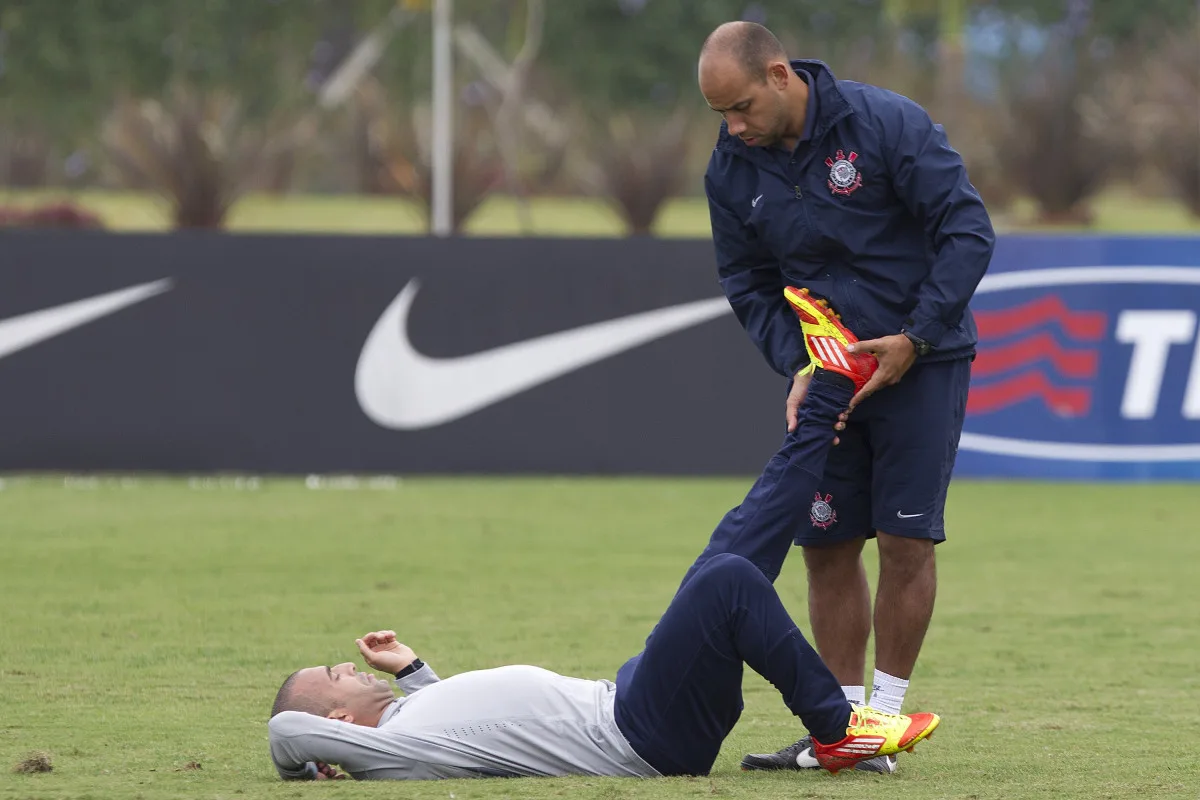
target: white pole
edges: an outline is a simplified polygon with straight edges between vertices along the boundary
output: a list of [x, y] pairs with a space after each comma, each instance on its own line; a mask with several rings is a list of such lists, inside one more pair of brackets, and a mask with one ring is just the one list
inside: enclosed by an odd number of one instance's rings
[[433, 233], [437, 236], [448, 236], [452, 234], [453, 182], [453, 109], [454, 105], [452, 47], [452, 0], [433, 0], [433, 114], [432, 137], [432, 189], [431, 208]]

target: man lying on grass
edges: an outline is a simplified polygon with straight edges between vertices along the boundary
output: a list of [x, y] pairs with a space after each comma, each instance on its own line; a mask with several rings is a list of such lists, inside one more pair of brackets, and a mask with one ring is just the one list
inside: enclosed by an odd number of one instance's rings
[[340, 776], [330, 765], [339, 765], [356, 779], [418, 779], [576, 775], [619, 776], [706, 775], [741, 713], [743, 663], [768, 679], [811, 734], [819, 765], [834, 773], [871, 758], [907, 750], [931, 734], [940, 720], [935, 714], [892, 715], [848, 703], [836, 679], [788, 615], [773, 586], [798, 529], [796, 510], [811, 502], [842, 412], [863, 376], [816, 369], [798, 424], [741, 504], [725, 515], [640, 652], [619, 668], [614, 682], [565, 677], [534, 666], [508, 666], [464, 673], [442, 680], [390, 631], [370, 632], [356, 643], [368, 666], [393, 675], [404, 696], [397, 699], [390, 684], [347, 664], [306, 668], [289, 676], [277, 694], [269, 725], [271, 755], [284, 779], [320, 779]]

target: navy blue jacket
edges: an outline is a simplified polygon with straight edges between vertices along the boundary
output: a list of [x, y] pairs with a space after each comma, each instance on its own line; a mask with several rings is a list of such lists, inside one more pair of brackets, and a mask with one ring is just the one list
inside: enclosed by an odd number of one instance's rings
[[944, 132], [917, 103], [881, 88], [836, 78], [822, 61], [792, 61], [795, 71], [805, 70], [816, 93], [817, 112], [809, 140], [800, 142], [793, 154], [779, 148], [749, 147], [723, 125], [705, 177], [720, 282], [738, 319], [775, 370], [789, 377], [808, 362], [799, 326], [781, 291], [785, 285], [802, 286], [828, 300], [848, 327], [862, 340], [908, 331], [936, 347], [924, 360], [944, 360], [972, 356], [978, 335], [967, 305], [991, 260], [995, 234], [981, 198], [970, 183], [961, 157], [948, 143]]

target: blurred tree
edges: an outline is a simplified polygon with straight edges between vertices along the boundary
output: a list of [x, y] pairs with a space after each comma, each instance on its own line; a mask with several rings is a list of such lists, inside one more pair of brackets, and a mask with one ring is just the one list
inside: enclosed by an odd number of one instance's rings
[[[420, 202], [426, 212], [426, 223], [431, 225], [432, 180], [430, 131], [432, 127], [428, 102], [406, 106], [391, 102], [377, 81], [366, 80], [355, 100], [362, 120], [364, 167], [368, 169], [376, 191], [407, 194]], [[455, 135], [453, 155], [452, 227], [457, 233], [469, 217], [486, 198], [503, 184], [505, 175], [488, 112], [480, 106], [461, 110], [455, 117]]]
[[[1167, 32], [1192, 19], [1197, 7], [1196, 0], [1094, 0], [1090, 4], [1093, 24], [1092, 30], [1095, 35], [1119, 41], [1129, 40], [1148, 31]], [[989, 0], [977, 6], [996, 8], [1006, 13], [1023, 15], [1036, 22], [1046, 25], [1059, 23], [1070, 16], [1072, 6], [1079, 6], [1079, 0]]]
[[1014, 62], [1003, 95], [1010, 115], [1008, 128], [997, 133], [999, 161], [1016, 186], [1038, 203], [1039, 222], [1086, 224], [1092, 219], [1088, 203], [1130, 155], [1129, 143], [1119, 135], [1120, 128], [1085, 113], [1094, 95], [1116, 65], [1095, 47], [1093, 0], [1069, 0], [1063, 18], [1052, 26], [1048, 43], [1030, 62]]
[[611, 115], [604, 125], [595, 127], [587, 134], [598, 141], [593, 146], [595, 162], [590, 182], [598, 188], [625, 223], [627, 235], [649, 235], [664, 204], [683, 189], [687, 177], [685, 169], [688, 146], [689, 113], [680, 110], [665, 118], [660, 114], [650, 115], [624, 111]]
[[18, 139], [34, 137], [45, 145], [69, 152], [94, 135], [99, 121], [120, 97], [159, 97], [176, 84], [204, 91], [220, 89], [237, 94], [246, 120], [265, 120], [302, 99], [303, 77], [312, 44], [317, 38], [323, 4], [317, 0], [159, 0], [149, 3], [138, 0], [0, 0], [0, 129], [9, 129]]
[[[37, 3], [30, 0], [0, 0], [0, 93], [5, 121], [23, 123], [35, 116], [44, 125], [66, 124], [95, 112], [105, 102], [97, 97], [97, 86], [103, 83], [109, 65], [104, 55], [101, 4], [66, 4]], [[63, 14], [64, 7], [78, 5], [77, 14]]]
[[[432, 83], [432, 46], [431, 23], [429, 16], [422, 16], [400, 32], [381, 60], [374, 74], [387, 88], [391, 103], [429, 102]], [[492, 43], [509, 43], [510, 24], [516, 24], [518, 37], [524, 16], [524, 0], [454, 0], [454, 22], [459, 23], [468, 21]], [[457, 67], [455, 76], [460, 88], [471, 81], [463, 67]], [[503, 54], [511, 60], [521, 43], [519, 39]], [[376, 3], [382, 0], [364, 0], [368, 3]]]
[[[236, 89], [250, 107], [275, 106], [297, 93], [309, 53], [318, 36], [324, 3], [319, 0], [161, 0], [149, 3], [138, 0], [0, 0], [0, 34], [3, 38], [3, 68], [0, 72], [0, 91], [11, 110], [34, 114], [46, 121], [93, 116], [122, 93], [153, 96], [177, 81], [201, 88]], [[358, 7], [371, 5], [367, 0], [359, 0]]]
[[[1090, 57], [1133, 52], [1194, 16], [1195, 0], [843, 0], [571, 0], [546, 3], [544, 35], [527, 77], [526, 131], [539, 131], [538, 119], [576, 120], [575, 135], [584, 127], [607, 130], [607, 119], [626, 110], [642, 119], [671, 116], [678, 108], [705, 110], [695, 82], [695, 60], [704, 37], [720, 22], [743, 18], [768, 24], [795, 56], [827, 59], [840, 76], [876, 82], [932, 105], [949, 122], [976, 113], [962, 99], [961, 75], [971, 68], [971, 25], [982, 16], [1025, 22], [1007, 29], [1014, 39], [1034, 31], [1038, 52], [1001, 47], [988, 66], [997, 87], [1006, 73], [1011, 85], [1027, 78], [1041, 58], [1073, 59], [1075, 51], [1045, 52], [1085, 5], [1089, 24], [1079, 38]], [[242, 123], [260, 130], [287, 129], [279, 113], [313, 108], [313, 93], [363, 37], [398, 5], [395, 0], [0, 0], [0, 177], [36, 184], [49, 157], [64, 163], [66, 156], [94, 137], [100, 122], [121, 98], [168, 99], [178, 86], [235, 96]], [[429, 101], [431, 63], [429, 17], [423, 14], [396, 35], [372, 72], [399, 113]], [[526, 41], [526, 0], [455, 0], [456, 21], [469, 24], [511, 64]], [[463, 115], [481, 107], [499, 108], [495, 84], [460, 51], [456, 76]], [[714, 114], [692, 125], [708, 135]], [[537, 154], [556, 149], [540, 135]], [[511, 122], [518, 112], [507, 107], [500, 116]], [[523, 152], [523, 171], [530, 172], [529, 152]], [[327, 150], [350, 149], [335, 141]]]
[[1194, 216], [1200, 218], [1200, 19], [1171, 35], [1149, 54], [1140, 58], [1132, 67], [1111, 77], [1107, 94], [1097, 99], [1095, 113], [1103, 114], [1102, 122], [1122, 130], [1131, 137], [1138, 157], [1132, 162], [1138, 171], [1129, 178], [1140, 181], [1142, 188], [1158, 193], [1165, 189], [1182, 201]]
[[[99, 90], [110, 66], [105, 56], [102, 9], [99, 4], [69, 3], [39, 3], [28, 0], [0, 0], [0, 159], [0, 178], [16, 186], [42, 185], [47, 180], [51, 155], [57, 150], [70, 153], [80, 141], [80, 132], [93, 124], [111, 98]], [[78, 5], [78, 14], [63, 14], [63, 8]]]
[[703, 0], [576, 0], [548, 4], [542, 64], [565, 87], [600, 114], [615, 108], [659, 108], [669, 112], [679, 102], [702, 103], [696, 87], [695, 64], [704, 38], [720, 23], [741, 19], [759, 22], [771, 28], [798, 57], [811, 56], [804, 44], [817, 40], [847, 40], [873, 32], [881, 17], [881, 0], [851, 0], [837, 4], [814, 0]]

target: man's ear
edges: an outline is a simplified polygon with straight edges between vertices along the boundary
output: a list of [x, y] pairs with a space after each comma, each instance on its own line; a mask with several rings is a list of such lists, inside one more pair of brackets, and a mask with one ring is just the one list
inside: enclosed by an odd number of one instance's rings
[[782, 90], [787, 86], [792, 74], [790, 64], [782, 61], [777, 61], [771, 63], [768, 67], [767, 73], [769, 79], [775, 88]]
[[345, 708], [337, 708], [327, 713], [327, 718], [332, 719], [350, 724], [353, 724], [354, 718], [352, 714]]

